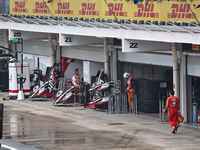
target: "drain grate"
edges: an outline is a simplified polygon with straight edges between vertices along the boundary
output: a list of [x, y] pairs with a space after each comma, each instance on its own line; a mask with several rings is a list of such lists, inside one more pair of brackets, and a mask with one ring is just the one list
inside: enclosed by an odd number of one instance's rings
[[108, 125], [124, 125], [124, 123], [108, 123]]
[[141, 124], [139, 125], [151, 125], [153, 124], [143, 123]]

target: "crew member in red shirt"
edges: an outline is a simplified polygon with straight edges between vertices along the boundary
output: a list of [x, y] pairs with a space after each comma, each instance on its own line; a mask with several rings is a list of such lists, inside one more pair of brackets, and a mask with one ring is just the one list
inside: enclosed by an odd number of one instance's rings
[[169, 96], [171, 96], [167, 98], [166, 105], [163, 111], [163, 114], [167, 109], [169, 106], [169, 112], [168, 119], [169, 123], [172, 127], [172, 133], [176, 134], [175, 133], [177, 125], [178, 117], [178, 113], [180, 113], [180, 109], [179, 98], [178, 98], [174, 96], [174, 92], [175, 91], [171, 90], [169, 92]]

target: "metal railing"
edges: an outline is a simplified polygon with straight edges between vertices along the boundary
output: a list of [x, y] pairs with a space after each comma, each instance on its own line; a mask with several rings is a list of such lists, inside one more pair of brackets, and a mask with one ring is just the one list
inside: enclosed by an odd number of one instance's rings
[[109, 96], [108, 107], [108, 114], [117, 114], [124, 113], [137, 114], [137, 94], [134, 94], [130, 95], [130, 101], [128, 101], [128, 97], [127, 93], [122, 93], [124, 94], [119, 93], [117, 94], [113, 94], [115, 95], [110, 94]]
[[108, 104], [108, 108], [107, 112], [110, 114], [115, 114], [113, 113], [118, 114], [121, 112], [121, 81], [117, 80], [115, 81], [114, 82], [114, 88], [112, 90], [111, 94], [109, 96]]
[[78, 103], [77, 102], [82, 105], [84, 105], [85, 108], [89, 101], [89, 95], [90, 95], [88, 91], [88, 90], [90, 86], [89, 84], [84, 84], [86, 85], [81, 85], [78, 90], [78, 93], [77, 90], [74, 94], [74, 103]]
[[167, 112], [166, 114], [164, 112], [163, 114], [163, 111], [165, 107], [165, 100], [163, 100], [159, 99], [159, 121], [162, 122], [167, 122], [167, 116], [165, 115], [167, 114], [168, 116], [169, 111], [168, 113], [168, 109], [167, 108]]

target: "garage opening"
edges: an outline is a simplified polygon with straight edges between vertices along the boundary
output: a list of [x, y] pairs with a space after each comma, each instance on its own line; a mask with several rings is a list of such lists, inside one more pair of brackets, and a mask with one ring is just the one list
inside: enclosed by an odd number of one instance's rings
[[165, 102], [168, 95], [168, 91], [173, 88], [173, 72], [172, 67], [153, 65], [147, 64], [143, 64], [127, 62], [121, 62], [117, 63], [120, 65], [118, 72], [118, 76], [122, 82], [122, 88], [123, 90], [125, 86], [126, 88], [126, 82], [127, 82], [123, 77], [123, 73], [125, 72], [129, 72], [135, 80], [135, 86], [137, 97], [137, 108], [138, 112], [147, 113], [151, 114], [152, 112], [156, 116], [158, 116], [159, 110], [159, 99], [163, 99]]

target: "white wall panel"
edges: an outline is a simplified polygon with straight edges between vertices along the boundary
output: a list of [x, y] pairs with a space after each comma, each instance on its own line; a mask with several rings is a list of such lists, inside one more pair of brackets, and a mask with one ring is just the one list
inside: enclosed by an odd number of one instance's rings
[[82, 79], [83, 75], [83, 61], [81, 60], [75, 59], [77, 60], [70, 61], [73, 59], [66, 58], [69, 60], [67, 60], [69, 64], [68, 65], [66, 69], [65, 71], [64, 69], [64, 76], [66, 79], [70, 79], [71, 80], [75, 73], [75, 69], [78, 69], [79, 70], [79, 74]]
[[[46, 68], [51, 66], [50, 61], [50, 57], [46, 56], [42, 56], [29, 54], [24, 54], [23, 56], [24, 60], [22, 61], [30, 63], [29, 64], [29, 69], [32, 70], [36, 69], [38, 65], [37, 58], [39, 58], [39, 65], [40, 69], [40, 71], [41, 69], [44, 76], [46, 72]], [[20, 54], [18, 58], [21, 60], [20, 56]]]
[[[4, 36], [0, 37], [0, 45], [6, 47], [6, 44], [4, 38], [2, 37]], [[2, 49], [1, 47], [0, 49]]]
[[64, 46], [66, 47], [62, 47], [62, 57], [65, 57], [77, 59], [93, 61], [100, 62], [104, 62], [104, 54], [103, 47], [68, 47]]
[[187, 65], [187, 74], [193, 76], [200, 76], [200, 57], [196, 56], [188, 56]]
[[87, 61], [83, 61], [83, 66], [84, 80], [85, 81], [91, 84], [91, 76], [96, 76], [96, 75], [98, 71], [99, 70], [100, 70], [104, 68], [104, 64], [103, 63], [95, 62]]
[[42, 42], [36, 41], [24, 41], [24, 52], [27, 53], [32, 54], [36, 54], [46, 56], [50, 56], [50, 49], [48, 41], [40, 41]]
[[124, 53], [120, 51], [118, 51], [118, 60], [121, 61], [137, 63], [148, 64], [164, 66], [171, 66], [169, 67], [173, 66], [172, 56], [170, 55], [158, 54], [142, 53]]
[[96, 76], [97, 72], [98, 72], [98, 70], [104, 69], [104, 63], [95, 62], [91, 62], [91, 76]]

